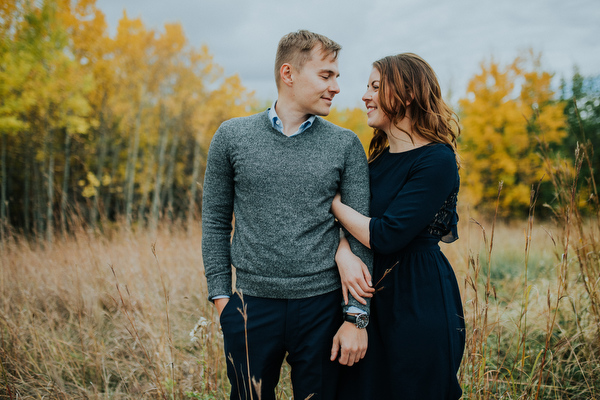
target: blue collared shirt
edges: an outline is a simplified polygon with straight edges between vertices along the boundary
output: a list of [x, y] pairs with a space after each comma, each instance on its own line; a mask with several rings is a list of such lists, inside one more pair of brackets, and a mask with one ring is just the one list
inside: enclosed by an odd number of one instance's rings
[[[268, 116], [273, 128], [280, 132], [280, 133], [284, 134], [283, 128], [283, 124], [277, 114], [275, 110], [275, 106], [277, 101], [274, 101], [272, 105], [268, 110]], [[315, 115], [311, 115], [306, 121], [302, 123], [297, 131], [293, 134], [288, 136], [290, 137], [298, 135], [302, 133], [311, 127], [316, 117]]]

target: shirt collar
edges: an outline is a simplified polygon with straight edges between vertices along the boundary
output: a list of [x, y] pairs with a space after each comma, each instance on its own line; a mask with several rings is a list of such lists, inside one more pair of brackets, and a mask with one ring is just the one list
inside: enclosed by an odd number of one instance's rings
[[[275, 110], [276, 100], [268, 110], [268, 116], [271, 123], [272, 127], [278, 131], [283, 134], [283, 125]], [[306, 121], [301, 124], [297, 132], [289, 136], [291, 137], [302, 133], [312, 126], [313, 122], [315, 121], [316, 117], [315, 115], [311, 115]]]

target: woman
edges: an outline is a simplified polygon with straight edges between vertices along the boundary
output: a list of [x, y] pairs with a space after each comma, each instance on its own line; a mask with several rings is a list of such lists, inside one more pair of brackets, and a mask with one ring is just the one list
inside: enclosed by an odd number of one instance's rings
[[[462, 395], [457, 375], [464, 348], [464, 324], [461, 298], [454, 271], [438, 246], [439, 241], [452, 242], [458, 238], [456, 206], [459, 182], [456, 142], [460, 129], [455, 115], [442, 99], [439, 84], [431, 67], [418, 55], [408, 53], [384, 58], [374, 63], [363, 100], [367, 109], [368, 125], [375, 129], [369, 151], [371, 195], [371, 218], [365, 217], [342, 203], [337, 195], [332, 205], [332, 212], [349, 233], [374, 251], [373, 284], [374, 293], [371, 302], [371, 321], [368, 327], [369, 347], [365, 359], [347, 371], [340, 398], [377, 399], [458, 399]], [[371, 277], [365, 267], [361, 268], [343, 240], [336, 256], [345, 294], [372, 296], [365, 288]]]

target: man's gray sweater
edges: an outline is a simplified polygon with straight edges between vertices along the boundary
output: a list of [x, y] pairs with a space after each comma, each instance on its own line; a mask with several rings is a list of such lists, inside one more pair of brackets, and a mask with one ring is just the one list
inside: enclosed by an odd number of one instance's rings
[[[370, 194], [366, 156], [358, 137], [352, 132], [317, 117], [310, 128], [297, 136], [287, 137], [273, 128], [266, 111], [249, 117], [238, 118], [227, 121], [220, 126], [212, 140], [209, 151], [203, 189], [202, 220], [202, 251], [209, 296], [230, 295], [232, 290], [232, 264], [236, 271], [236, 289], [247, 295], [269, 298], [298, 299], [327, 293], [340, 288], [340, 279], [334, 258], [339, 242], [339, 230], [330, 209], [333, 196], [339, 191], [342, 196], [342, 201], [363, 214], [368, 215]], [[372, 269], [372, 255], [368, 249], [350, 236], [351, 249]], [[235, 224], [232, 240], [232, 215]], [[359, 305], [352, 299], [351, 305]]]

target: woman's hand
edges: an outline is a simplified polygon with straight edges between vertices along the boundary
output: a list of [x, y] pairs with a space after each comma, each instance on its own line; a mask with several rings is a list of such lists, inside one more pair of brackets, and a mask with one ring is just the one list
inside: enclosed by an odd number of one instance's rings
[[345, 304], [348, 304], [348, 291], [360, 304], [367, 305], [365, 298], [371, 298], [375, 290], [372, 287], [372, 279], [367, 266], [361, 259], [352, 253], [350, 246], [346, 238], [341, 238], [335, 258], [338, 268], [341, 280], [344, 300]]

